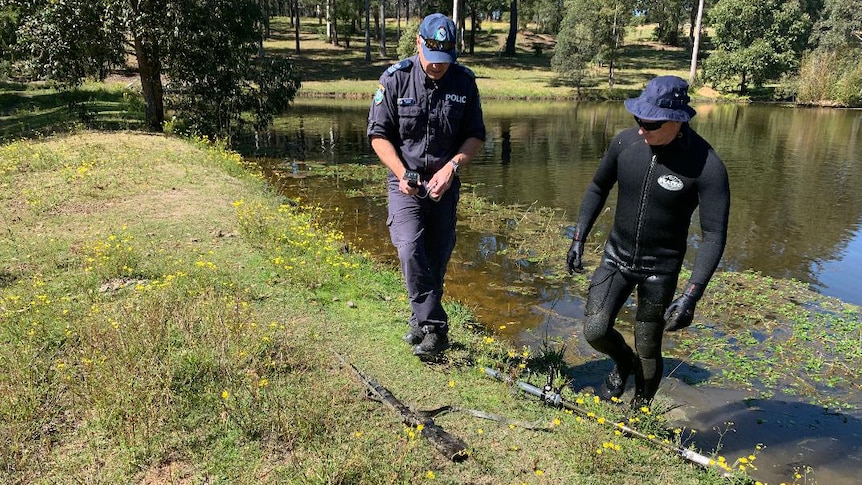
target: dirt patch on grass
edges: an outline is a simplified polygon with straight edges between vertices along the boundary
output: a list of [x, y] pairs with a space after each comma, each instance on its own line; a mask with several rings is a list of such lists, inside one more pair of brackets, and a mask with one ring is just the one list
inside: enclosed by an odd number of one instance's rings
[[154, 466], [145, 472], [141, 480], [141, 485], [166, 485], [164, 484], [178, 485], [198, 483], [191, 466], [181, 461], [174, 460], [166, 463], [162, 463]]
[[700, 96], [713, 99], [719, 98], [721, 96], [720, 93], [709, 87], [705, 86], [697, 89], [697, 95]]
[[[49, 214], [56, 219], [51, 225], [40, 228], [40, 232], [65, 235], [89, 233], [100, 228], [116, 228], [128, 224], [165, 225], [183, 228], [183, 232], [192, 238], [200, 239], [216, 229], [224, 233], [233, 232], [229, 227], [214, 228], [218, 221], [235, 221], [233, 202], [241, 196], [244, 184], [209, 165], [207, 151], [184, 140], [155, 134], [92, 132], [43, 140], [42, 152], [57, 157], [53, 163], [66, 167], [60, 173], [24, 171], [12, 177], [20, 195], [7, 199], [11, 223], [27, 227], [38, 213]], [[100, 220], [99, 227], [91, 227], [94, 216]]]

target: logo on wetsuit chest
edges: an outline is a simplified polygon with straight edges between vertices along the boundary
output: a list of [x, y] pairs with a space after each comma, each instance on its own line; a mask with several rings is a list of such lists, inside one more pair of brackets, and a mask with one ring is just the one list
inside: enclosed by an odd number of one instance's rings
[[466, 104], [466, 95], [446, 94], [445, 99], [445, 101], [450, 101], [462, 104]]
[[679, 191], [683, 189], [684, 185], [683, 181], [677, 177], [673, 175], [664, 175], [658, 178], [658, 184], [665, 189], [671, 191]]

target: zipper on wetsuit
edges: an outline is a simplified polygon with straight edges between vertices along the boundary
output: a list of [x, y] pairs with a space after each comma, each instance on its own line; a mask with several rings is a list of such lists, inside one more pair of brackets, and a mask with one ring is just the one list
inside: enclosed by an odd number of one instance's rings
[[657, 156], [653, 154], [650, 161], [650, 165], [643, 182], [642, 191], [638, 212], [635, 239], [635, 248], [632, 255], [632, 263], [633, 267], [638, 268], [642, 265], [638, 264], [641, 234], [643, 225], [643, 221], [650, 180], [656, 164], [657, 162]]

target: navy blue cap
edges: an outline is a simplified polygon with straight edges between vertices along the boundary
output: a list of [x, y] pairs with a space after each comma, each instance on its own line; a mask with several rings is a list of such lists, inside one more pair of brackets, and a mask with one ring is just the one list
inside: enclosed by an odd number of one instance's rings
[[696, 111], [688, 105], [690, 98], [688, 94], [688, 83], [680, 77], [674, 76], [658, 76], [649, 81], [647, 85], [639, 97], [625, 100], [624, 105], [627, 110], [640, 119], [660, 121], [665, 120], [680, 122], [687, 122], [696, 115]]
[[[454, 63], [457, 57], [455, 48], [456, 34], [456, 29], [453, 21], [448, 17], [441, 13], [435, 13], [425, 17], [420, 25], [419, 34], [422, 39], [420, 42], [423, 56], [426, 61], [433, 63]], [[428, 39], [433, 43], [441, 43], [441, 44], [429, 47], [423, 39]], [[451, 47], [450, 49], [443, 49], [442, 46]]]

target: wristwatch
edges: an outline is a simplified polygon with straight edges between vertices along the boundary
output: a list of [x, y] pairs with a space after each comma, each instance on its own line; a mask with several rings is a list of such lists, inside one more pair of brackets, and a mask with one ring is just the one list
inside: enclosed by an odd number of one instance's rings
[[454, 174], [458, 172], [457, 171], [460, 165], [455, 159], [451, 159], [450, 162], [452, 163], [453, 169], [452, 173]]

